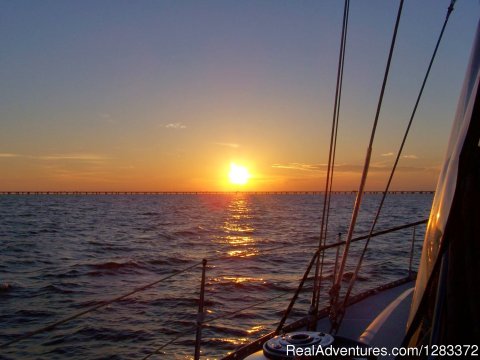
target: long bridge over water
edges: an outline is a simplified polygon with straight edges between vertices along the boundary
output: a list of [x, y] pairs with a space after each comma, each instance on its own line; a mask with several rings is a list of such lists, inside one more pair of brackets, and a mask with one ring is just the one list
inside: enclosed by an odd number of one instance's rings
[[[0, 195], [222, 195], [235, 194], [258, 195], [322, 195], [325, 191], [231, 191], [227, 192], [217, 191], [0, 191]], [[401, 194], [433, 194], [435, 191], [388, 191], [388, 194], [396, 195]], [[332, 191], [332, 194], [357, 194], [356, 189], [351, 191]], [[364, 194], [382, 194], [384, 191], [365, 191]]]

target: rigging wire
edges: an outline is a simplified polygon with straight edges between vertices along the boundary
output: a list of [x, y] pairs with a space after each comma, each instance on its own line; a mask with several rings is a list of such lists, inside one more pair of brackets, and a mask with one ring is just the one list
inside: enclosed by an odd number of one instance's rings
[[[218, 320], [231, 317], [237, 314], [255, 307], [289, 295], [291, 293], [287, 292], [260, 301], [249, 305], [245, 307], [234, 310], [205, 320], [204, 325], [207, 325]], [[196, 329], [196, 325], [184, 331], [174, 338], [163, 344], [146, 355], [142, 360], [145, 360], [158, 353], [166, 347], [183, 337], [190, 335]], [[428, 219], [424, 219], [416, 222], [398, 226], [393, 228], [382, 230], [372, 234], [373, 237], [399, 230], [426, 223]], [[394, 260], [397, 258], [392, 258], [388, 259], [384, 259], [380, 261], [367, 264], [367, 266], [376, 265]], [[354, 241], [358, 241], [366, 239], [368, 235], [363, 235], [351, 240]], [[338, 242], [340, 243], [329, 244], [328, 247], [334, 247], [342, 244], [345, 242]], [[213, 259], [220, 260], [232, 257], [216, 257]], [[298, 283], [298, 281], [292, 281], [287, 283]], [[328, 279], [328, 276], [323, 278]]]
[[[7, 347], [10, 345], [38, 334], [52, 330], [57, 326], [62, 324], [105, 306], [125, 298], [135, 293], [146, 289], [162, 281], [166, 280], [202, 264], [202, 262], [198, 262], [194, 264], [151, 283], [135, 289], [128, 293], [107, 301], [102, 302], [98, 305], [47, 326], [41, 328], [17, 338], [10, 342], [2, 344], [0, 348]], [[288, 292], [274, 297], [255, 303], [244, 308], [238, 309], [210, 319], [209, 318], [208, 323], [224, 318], [232, 316], [240, 312], [262, 304], [290, 294]], [[382, 230], [372, 234], [371, 237], [377, 236], [409, 227], [426, 223], [428, 219], [424, 219], [413, 223], [403, 225], [388, 229]], [[177, 337], [169, 341], [158, 348], [153, 352], [147, 355], [144, 359], [148, 358], [152, 355], [157, 353], [167, 346], [173, 343], [180, 338], [189, 334], [182, 334]], [[221, 256], [215, 257], [209, 260], [210, 261], [230, 259], [239, 257], [242, 258], [247, 256], [233, 256]], [[326, 250], [343, 244], [346, 242], [342, 241], [335, 243], [331, 243], [325, 246], [322, 250]], [[283, 249], [284, 246], [267, 249], [263, 249], [264, 252], [269, 252], [278, 249]], [[352, 241], [359, 241], [367, 238], [368, 235], [365, 235], [352, 239]], [[305, 248], [313, 246], [304, 244], [305, 245], [298, 245]]]
[[354, 207], [343, 253], [342, 259], [335, 284], [332, 286], [331, 293], [331, 332], [336, 333], [338, 326], [337, 320], [339, 316], [343, 317], [339, 312], [343, 310], [338, 307], [338, 299], [344, 272], [348, 255], [349, 249], [361, 203], [369, 167], [373, 144], [381, 108], [387, 80], [388, 78], [390, 67], [397, 36], [399, 24], [403, 7], [404, 0], [401, 0], [399, 6], [393, 34], [390, 47], [388, 58], [378, 103], [367, 152], [361, 180]]
[[[188, 271], [202, 264], [202, 262], [200, 261], [155, 281], [137, 288], [136, 288], [129, 292], [108, 300], [98, 301], [100, 303], [89, 308], [57, 321], [37, 329], [23, 334], [10, 341], [0, 344], [0, 348], [5, 348], [16, 343], [42, 333], [50, 331], [63, 324], [106, 306], [124, 299], [139, 292], [146, 290], [164, 281], [174, 277], [180, 274]], [[222, 255], [209, 259], [210, 262], [214, 261], [229, 260], [233, 258], [244, 258], [249, 256], [248, 254], [246, 255], [226, 255], [228, 256]], [[275, 250], [284, 249], [285, 245], [274, 247], [262, 249], [262, 252], [271, 252]]]
[[[358, 275], [371, 238], [374, 231], [393, 178], [401, 155], [418, 107], [421, 98], [427, 81], [435, 58], [441, 41], [447, 24], [451, 14], [454, 9], [455, 0], [452, 0], [447, 10], [446, 16], [432, 55], [418, 95], [415, 103], [407, 126], [393, 166], [388, 180], [376, 213], [370, 229], [368, 237], [364, 245], [364, 247], [358, 261], [354, 274], [350, 281], [342, 304], [342, 308], [345, 308]], [[344, 315], [344, 311], [340, 311], [340, 320], [338, 326], [340, 326]]]
[[[339, 111], [341, 89], [343, 77], [343, 67], [345, 47], [348, 20], [349, 0], [345, 0], [344, 5], [341, 40], [338, 63], [336, 89], [335, 94], [334, 111], [333, 115], [330, 142], [328, 163], [322, 214], [320, 237], [318, 246], [319, 251], [326, 242], [326, 222], [328, 218], [327, 213], [327, 205], [329, 202], [331, 187], [330, 183], [331, 183], [333, 175], [333, 169], [332, 156], [334, 152], [333, 146], [336, 145], [336, 129], [338, 129], [338, 109]], [[324, 254], [322, 251], [321, 259], [317, 257], [315, 272], [315, 279], [309, 313], [310, 318], [309, 325], [311, 329], [316, 326], [316, 314], [318, 310], [319, 297], [321, 285], [321, 277], [323, 272], [324, 258]]]
[[[209, 319], [206, 319], [202, 326], [207, 325], [218, 320], [228, 318], [255, 307], [289, 295], [289, 293], [287, 292], [276, 296], [265, 299], [245, 307], [237, 309]], [[167, 346], [173, 343], [183, 337], [188, 336], [196, 329], [197, 325], [194, 325], [180, 334], [174, 338], [163, 344], [159, 347], [155, 349], [142, 358], [142, 360], [145, 360], [149, 358], [153, 355], [158, 353]]]
[[[157, 354], [166, 347], [171, 344], [183, 337], [184, 337], [188, 334], [185, 332], [183, 332], [181, 333], [172, 339], [165, 343], [160, 346], [151, 352], [146, 355], [146, 356], [142, 358], [142, 360], [146, 360], [150, 358], [152, 356]], [[196, 325], [195, 327], [192, 327], [191, 329], [192, 333], [196, 328]]]
[[12, 340], [7, 342], [0, 345], [0, 348], [5, 348], [11, 345], [20, 341], [31, 337], [38, 334], [52, 330], [58, 326], [62, 324], [77, 318], [106, 306], [124, 299], [132, 295], [150, 288], [157, 284], [196, 267], [202, 264], [202, 262], [198, 262], [164, 277], [160, 279], [150, 283], [134, 289], [132, 291], [109, 300], [103, 301], [101, 303], [79, 312], [68, 317], [60, 320], [48, 325], [22, 335]]
[[[343, 39], [343, 47], [341, 64], [341, 68], [340, 83], [338, 95], [338, 102], [336, 110], [336, 115], [333, 146], [332, 159], [331, 174], [329, 187], [328, 192], [328, 201], [327, 206], [325, 226], [324, 235], [324, 245], [326, 245], [327, 241], [328, 226], [330, 210], [331, 200], [333, 181], [333, 177], [335, 165], [336, 150], [339, 119], [342, 91], [344, 68], [345, 51], [346, 47], [346, 43], [348, 28], [349, 6], [349, 0], [348, 2], [348, 7], [346, 12], [345, 29], [345, 33]], [[318, 311], [319, 303], [320, 299], [321, 285], [324, 263], [324, 259], [325, 253], [323, 250], [322, 255], [322, 260], [320, 272], [319, 283], [316, 300], [317, 300], [316, 311]]]

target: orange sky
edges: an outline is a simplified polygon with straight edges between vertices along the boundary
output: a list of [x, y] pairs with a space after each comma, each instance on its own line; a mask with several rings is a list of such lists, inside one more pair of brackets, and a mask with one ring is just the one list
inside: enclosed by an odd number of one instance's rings
[[[85, 2], [41, 4], [33, 1], [22, 3], [12, 2], [3, 4], [4, 21], [0, 23], [2, 95], [0, 99], [0, 191], [232, 191], [284, 191], [323, 190], [334, 96], [342, 7], [338, 2], [200, 2]], [[351, 9], [334, 186], [337, 191], [357, 189], [379, 92], [398, 4], [379, 0], [371, 4], [353, 3]], [[398, 190], [434, 190], [443, 157], [476, 26], [478, 7], [477, 2], [459, 2], [449, 24], [392, 187]], [[421, 3], [406, 2], [374, 147], [367, 189], [378, 190], [383, 188], [450, 1], [429, 0]], [[251, 177], [245, 186], [233, 185], [227, 180], [231, 162], [248, 167]]]
[[[198, 156], [199, 167], [192, 169], [191, 159], [184, 159], [180, 157], [178, 161], [169, 163], [156, 162], [152, 159], [145, 159], [141, 162], [135, 162], [136, 166], [123, 165], [121, 160], [90, 154], [49, 155], [41, 159], [16, 156], [2, 158], [4, 168], [9, 175], [3, 177], [2, 191], [65, 191], [241, 191], [314, 191], [323, 190], [325, 178], [325, 165], [290, 163], [270, 165], [270, 161], [249, 160], [241, 156], [235, 157], [220, 153], [216, 156], [210, 156], [208, 162], [202, 161], [202, 156]], [[423, 168], [400, 166], [392, 188], [400, 190], [432, 190], [440, 168]], [[335, 171], [335, 190], [356, 190], [360, 177], [361, 165], [354, 166], [338, 164]], [[389, 174], [391, 161], [382, 161], [371, 166], [367, 188], [373, 190], [382, 189]], [[248, 168], [251, 177], [245, 185], [233, 185], [228, 177], [231, 159]], [[35, 181], [31, 179], [33, 174]]]

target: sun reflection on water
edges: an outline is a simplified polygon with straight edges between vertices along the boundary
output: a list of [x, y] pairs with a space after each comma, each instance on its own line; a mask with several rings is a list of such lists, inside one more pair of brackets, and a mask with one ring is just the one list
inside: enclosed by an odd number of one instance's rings
[[255, 282], [253, 281], [260, 282], [265, 282], [263, 278], [245, 277], [238, 277], [228, 276], [224, 276], [223, 279], [229, 282], [239, 283], [248, 282]]
[[249, 335], [251, 335], [259, 332], [265, 329], [267, 327], [263, 325], [256, 325], [250, 328], [251, 329], [246, 330]]
[[227, 215], [221, 228], [222, 232], [222, 236], [218, 240], [227, 246], [226, 252], [229, 256], [236, 257], [240, 257], [253, 256], [258, 254], [258, 250], [256, 248], [256, 242], [253, 236], [255, 229], [252, 223], [252, 219], [253, 217], [248, 197], [242, 195], [233, 196], [227, 207]]
[[249, 257], [254, 256], [258, 254], [258, 252], [257, 250], [253, 250], [249, 252], [248, 250], [231, 250], [227, 252], [229, 256], [234, 257], [241, 257], [239, 256], [245, 257]]

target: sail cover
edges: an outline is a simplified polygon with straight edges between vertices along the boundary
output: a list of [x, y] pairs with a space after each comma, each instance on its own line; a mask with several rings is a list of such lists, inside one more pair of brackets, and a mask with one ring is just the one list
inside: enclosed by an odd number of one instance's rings
[[407, 337], [403, 343], [413, 345], [427, 343], [467, 344], [480, 339], [480, 298], [477, 294], [480, 287], [480, 150], [479, 138], [480, 118], [480, 103], [478, 94], [480, 58], [480, 21], [477, 27], [477, 33], [457, 109], [443, 166], [439, 178], [427, 227], [417, 281], [407, 328]]

